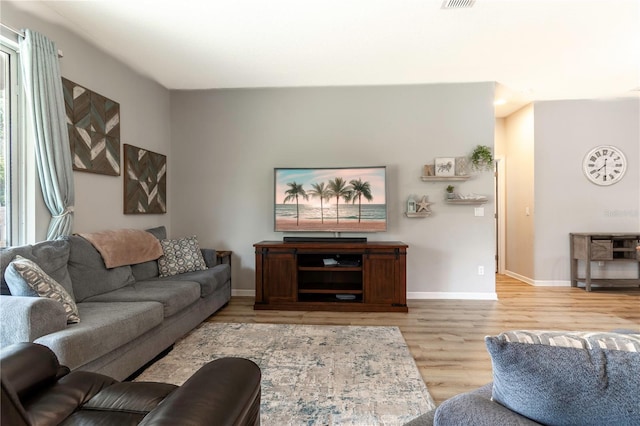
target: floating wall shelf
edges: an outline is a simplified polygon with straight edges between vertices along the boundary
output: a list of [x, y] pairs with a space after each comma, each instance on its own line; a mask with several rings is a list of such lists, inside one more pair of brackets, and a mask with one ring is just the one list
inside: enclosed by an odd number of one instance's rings
[[445, 201], [449, 204], [469, 205], [480, 204], [484, 204], [488, 202], [488, 200], [486, 199], [448, 199]]
[[471, 175], [466, 175], [462, 176], [421, 176], [421, 180], [427, 182], [451, 181], [465, 181], [469, 179]]
[[429, 217], [431, 214], [431, 212], [410, 213], [407, 212], [405, 212], [405, 216], [409, 218], [422, 218]]

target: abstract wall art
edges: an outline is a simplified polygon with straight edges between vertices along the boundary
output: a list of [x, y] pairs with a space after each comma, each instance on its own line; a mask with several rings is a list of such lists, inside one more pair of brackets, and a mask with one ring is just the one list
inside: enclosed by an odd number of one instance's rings
[[154, 152], [130, 145], [124, 143], [124, 214], [157, 214], [166, 213], [167, 164], [166, 156]]
[[62, 78], [65, 109], [74, 170], [116, 176], [120, 176], [120, 107], [118, 103], [109, 99], [67, 79]]

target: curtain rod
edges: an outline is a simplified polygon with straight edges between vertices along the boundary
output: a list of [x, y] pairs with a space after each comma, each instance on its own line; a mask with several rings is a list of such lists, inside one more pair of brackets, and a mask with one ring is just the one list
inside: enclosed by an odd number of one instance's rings
[[17, 30], [5, 24], [1, 23], [0, 22], [0, 26], [1, 26], [19, 36], [20, 37], [24, 38], [25, 36], [24, 32], [23, 31]]
[[[1, 23], [0, 22], [0, 26], [12, 32], [18, 36], [19, 37], [25, 38], [25, 34], [23, 31], [17, 30], [5, 24]], [[58, 49], [57, 53], [59, 58], [63, 58], [64, 54], [62, 50]]]

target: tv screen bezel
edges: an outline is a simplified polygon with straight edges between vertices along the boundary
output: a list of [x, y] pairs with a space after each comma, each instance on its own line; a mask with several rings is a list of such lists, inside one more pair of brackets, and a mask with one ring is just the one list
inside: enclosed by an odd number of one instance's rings
[[[388, 173], [387, 166], [354, 166], [322, 167], [274, 167], [273, 202], [273, 226], [274, 232], [292, 232], [296, 233], [303, 232], [334, 233], [369, 233], [386, 232], [388, 228]], [[278, 224], [278, 206], [283, 204], [278, 202], [278, 197], [284, 195], [278, 193], [278, 177], [283, 171], [294, 172], [316, 172], [325, 173], [330, 170], [339, 173], [343, 171], [358, 171], [362, 170], [383, 171], [383, 181], [384, 203], [375, 203], [375, 193], [381, 193], [379, 189], [372, 188], [373, 198], [371, 205], [384, 205], [384, 218], [375, 220], [363, 219], [359, 224], [353, 219], [340, 216], [340, 223], [334, 222], [327, 223], [325, 218], [325, 224], [311, 226], [308, 222], [301, 224], [283, 226]], [[338, 209], [345, 204], [353, 205], [358, 203], [347, 202], [341, 197]], [[357, 174], [344, 179], [348, 186], [349, 181], [358, 178]], [[305, 192], [311, 189], [308, 184], [302, 183]], [[366, 199], [362, 198], [363, 207], [369, 203]], [[324, 181], [328, 186], [328, 180]]]

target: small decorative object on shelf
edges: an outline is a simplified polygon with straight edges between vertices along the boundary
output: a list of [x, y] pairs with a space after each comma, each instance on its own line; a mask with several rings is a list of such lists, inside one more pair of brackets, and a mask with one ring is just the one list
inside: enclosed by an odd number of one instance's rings
[[455, 198], [455, 196], [454, 191], [453, 193], [455, 187], [452, 185], [448, 185], [446, 188], [447, 195], [447, 199], [451, 199]]
[[434, 170], [434, 165], [432, 164], [428, 164], [423, 166], [423, 176], [429, 176], [431, 177], [435, 175]]
[[432, 212], [429, 207], [432, 203], [428, 202], [428, 198], [425, 194], [419, 202], [415, 203], [415, 209], [412, 213], [407, 208], [406, 216], [410, 218], [421, 218], [430, 216]]
[[426, 212], [431, 213], [429, 206], [432, 204], [428, 202], [428, 198], [426, 195], [422, 197], [421, 201], [417, 203], [417, 211], [418, 213], [422, 212]]
[[489, 171], [493, 170], [493, 156], [490, 147], [483, 145], [477, 145], [473, 151], [471, 155], [472, 169], [479, 171]]
[[445, 158], [435, 158], [435, 176], [455, 176], [455, 158], [449, 157]]
[[455, 160], [455, 175], [458, 176], [466, 176], [469, 174], [468, 165], [468, 157], [456, 157]]
[[415, 213], [416, 211], [416, 202], [412, 195], [410, 196], [407, 201], [407, 207], [406, 212], [409, 213]]

